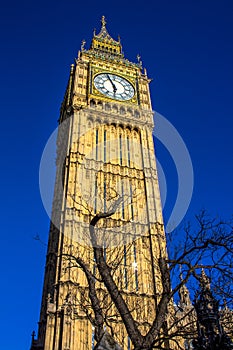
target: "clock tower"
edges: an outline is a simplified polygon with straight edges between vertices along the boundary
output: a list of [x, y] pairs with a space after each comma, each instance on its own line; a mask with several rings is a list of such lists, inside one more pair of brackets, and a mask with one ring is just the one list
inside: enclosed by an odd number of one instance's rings
[[[86, 49], [84, 40], [75, 63], [71, 68], [67, 87], [61, 108], [57, 140], [57, 168], [50, 228], [38, 337], [32, 340], [31, 350], [92, 350], [96, 343], [95, 334], [96, 316], [92, 306], [90, 293], [95, 290], [102, 311], [104, 327], [124, 350], [132, 349], [131, 342], [119, 313], [100, 277], [93, 252], [93, 242], [90, 238], [90, 222], [97, 213], [111, 214], [95, 227], [97, 240], [95, 244], [102, 247], [105, 260], [110, 268], [114, 281], [132, 313], [133, 318], [137, 320], [141, 333], [145, 334], [153, 321], [157, 304], [161, 297], [162, 283], [158, 265], [158, 257], [166, 255], [166, 248], [156, 164], [152, 135], [153, 127], [153, 116], [149, 88], [150, 81], [138, 55], [137, 63], [130, 62], [123, 54], [120, 39], [114, 40], [107, 31], [105, 18], [102, 16], [102, 27], [98, 34], [94, 33], [90, 48]], [[89, 271], [92, 278], [88, 280], [85, 269]]]

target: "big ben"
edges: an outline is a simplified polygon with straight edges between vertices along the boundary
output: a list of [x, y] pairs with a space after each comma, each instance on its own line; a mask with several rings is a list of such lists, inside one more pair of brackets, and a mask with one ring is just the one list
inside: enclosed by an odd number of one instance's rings
[[[100, 252], [114, 285], [130, 311], [132, 319], [136, 320], [141, 334], [146, 334], [154, 320], [157, 306], [162, 294], [162, 279], [157, 258], [167, 255], [156, 163], [152, 134], [154, 123], [149, 87], [150, 80], [139, 58], [135, 64], [124, 57], [120, 39], [114, 40], [107, 31], [105, 18], [102, 16], [100, 33], [94, 32], [90, 48], [86, 49], [84, 41], [77, 58], [72, 66], [60, 114], [57, 141], [56, 177], [48, 245], [38, 337], [32, 341], [31, 350], [93, 350], [99, 340], [98, 327], [109, 333], [124, 350], [133, 349], [130, 335], [120, 314], [118, 301], [113, 298], [99, 269], [96, 253]], [[101, 322], [97, 322], [98, 316]]]

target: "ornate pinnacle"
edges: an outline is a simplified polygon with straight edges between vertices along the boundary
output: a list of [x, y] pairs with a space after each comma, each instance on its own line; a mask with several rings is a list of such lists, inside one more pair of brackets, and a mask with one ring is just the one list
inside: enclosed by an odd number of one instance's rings
[[208, 290], [206, 289], [210, 290], [210, 280], [207, 276], [204, 270], [205, 269], [202, 269], [200, 281], [201, 285], [203, 289]]

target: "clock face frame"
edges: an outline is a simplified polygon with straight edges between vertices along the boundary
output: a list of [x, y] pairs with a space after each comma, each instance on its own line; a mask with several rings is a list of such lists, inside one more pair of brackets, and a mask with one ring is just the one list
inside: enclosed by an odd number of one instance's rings
[[122, 101], [127, 101], [133, 98], [135, 94], [135, 90], [133, 86], [129, 81], [122, 77], [114, 74], [108, 73], [99, 73], [101, 74], [97, 74], [94, 78], [94, 85], [96, 89], [104, 95], [110, 98]]

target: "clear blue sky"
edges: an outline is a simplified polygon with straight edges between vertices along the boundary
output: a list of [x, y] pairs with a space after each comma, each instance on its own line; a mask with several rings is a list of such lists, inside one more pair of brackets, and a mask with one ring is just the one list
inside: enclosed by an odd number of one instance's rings
[[[60, 104], [65, 90], [70, 66], [80, 47], [81, 41], [84, 37], [89, 45], [94, 27], [100, 30], [100, 17], [106, 15], [108, 32], [115, 38], [120, 34], [125, 55], [129, 60], [136, 61], [136, 56], [139, 52], [151, 78], [151, 92], [154, 109], [162, 114], [176, 127], [189, 149], [194, 168], [195, 184], [192, 202], [186, 217], [190, 218], [201, 209], [205, 208], [214, 215], [228, 217], [232, 214], [233, 190], [233, 167], [232, 163], [233, 145], [232, 137], [233, 115], [233, 0], [186, 0], [122, 1], [112, 2], [103, 1], [43, 0], [36, 2], [27, 0], [2, 3], [0, 15], [1, 72], [1, 169], [1, 212], [2, 216], [1, 235], [1, 325], [0, 330], [1, 348], [9, 350], [29, 349], [31, 331], [37, 327], [41, 297], [46, 247], [32, 238], [37, 234], [46, 242], [49, 228], [49, 220], [41, 202], [38, 181], [38, 173], [41, 154], [47, 139], [57, 125]], [[158, 158], [166, 170], [172, 168], [170, 159], [162, 147], [158, 147]], [[170, 201], [165, 212], [165, 221], [174, 200], [175, 174], [174, 169], [168, 172], [174, 175], [174, 183], [169, 190]]]

